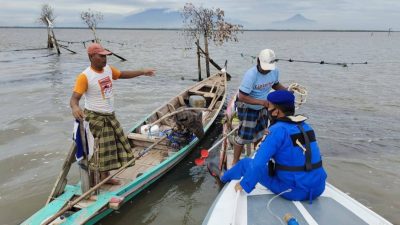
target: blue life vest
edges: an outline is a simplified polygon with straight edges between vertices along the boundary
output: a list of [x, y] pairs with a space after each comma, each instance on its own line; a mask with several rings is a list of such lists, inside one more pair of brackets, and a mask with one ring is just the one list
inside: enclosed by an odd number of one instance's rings
[[[298, 121], [293, 121], [297, 117], [286, 117], [277, 120], [287, 123], [291, 124], [295, 124], [298, 129], [293, 129], [293, 125], [287, 125], [286, 127], [288, 128], [290, 139], [292, 142], [292, 147], [297, 148], [294, 151], [300, 150], [305, 158], [303, 165], [288, 165], [293, 162], [287, 162], [285, 159], [282, 165], [280, 162], [274, 162], [274, 170], [278, 170], [291, 171], [293, 172], [298, 171], [310, 171], [322, 167], [322, 161], [320, 155], [319, 148], [316, 142], [316, 138], [313, 129], [304, 122], [305, 117], [300, 116], [300, 121], [298, 115]], [[313, 156], [320, 160], [312, 160]], [[301, 155], [298, 157], [303, 158]]]
[[[275, 163], [274, 169], [275, 173], [274, 175], [287, 184], [307, 190], [320, 186], [325, 185], [325, 180], [327, 176], [322, 166], [322, 161], [320, 152], [313, 129], [308, 124], [304, 122], [307, 118], [302, 116], [293, 116], [279, 119], [270, 128], [270, 132], [276, 134], [272, 137], [279, 137], [278, 139], [272, 138], [279, 143], [279, 149], [273, 153], [271, 157]], [[269, 170], [271, 170], [271, 163], [268, 163]]]

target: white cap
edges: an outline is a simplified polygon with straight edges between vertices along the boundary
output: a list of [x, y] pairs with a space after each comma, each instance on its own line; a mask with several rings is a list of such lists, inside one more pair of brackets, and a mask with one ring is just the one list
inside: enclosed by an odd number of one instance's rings
[[275, 59], [276, 59], [274, 51], [270, 49], [264, 49], [259, 53], [259, 57], [260, 65], [262, 70], [275, 70]]

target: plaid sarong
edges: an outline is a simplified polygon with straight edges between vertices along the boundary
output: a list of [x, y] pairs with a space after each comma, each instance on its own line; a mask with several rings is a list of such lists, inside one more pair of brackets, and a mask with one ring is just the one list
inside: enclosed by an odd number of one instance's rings
[[268, 113], [267, 109], [263, 108], [259, 110], [255, 110], [247, 107], [245, 103], [237, 101], [236, 104], [237, 110], [237, 114], [240, 121], [238, 132], [238, 134], [235, 138], [235, 142], [240, 145], [242, 145], [256, 142], [257, 141], [262, 138], [264, 134], [264, 130], [266, 130], [268, 125]]
[[84, 113], [86, 116], [85, 120], [89, 122], [90, 131], [93, 135], [95, 139], [98, 139], [98, 148], [94, 154], [98, 154], [98, 163], [95, 168], [92, 167], [95, 156], [92, 157], [90, 164], [92, 169], [97, 169], [101, 172], [117, 169], [124, 165], [133, 158], [133, 154], [131, 150], [131, 147], [127, 138], [124, 134], [123, 130], [119, 122], [116, 118], [114, 113], [101, 113], [92, 111], [85, 109]]

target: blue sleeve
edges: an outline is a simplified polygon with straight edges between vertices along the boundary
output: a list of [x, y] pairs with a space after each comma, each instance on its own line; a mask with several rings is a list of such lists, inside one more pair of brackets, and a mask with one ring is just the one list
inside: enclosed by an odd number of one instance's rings
[[266, 170], [267, 163], [271, 157], [275, 154], [282, 144], [284, 137], [284, 133], [283, 129], [272, 129], [269, 134], [266, 138], [261, 144], [254, 158], [250, 164], [250, 168], [246, 172], [246, 173], [240, 183], [243, 189], [248, 193], [252, 191], [257, 183], [261, 180], [261, 176], [266, 174], [265, 170]]
[[276, 79], [274, 84], [278, 84], [279, 82], [279, 73], [280, 73], [278, 69], [276, 67], [275, 71], [276, 75]]
[[239, 88], [239, 90], [247, 94], [250, 94], [254, 87], [255, 79], [254, 72], [253, 74], [252, 69], [249, 69], [245, 74], [242, 80], [242, 82]]

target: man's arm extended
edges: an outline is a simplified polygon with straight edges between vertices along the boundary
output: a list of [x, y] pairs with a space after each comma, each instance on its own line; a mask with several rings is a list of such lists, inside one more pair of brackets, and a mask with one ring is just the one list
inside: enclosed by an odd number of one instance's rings
[[128, 79], [133, 78], [139, 76], [145, 75], [146, 76], [154, 76], [156, 71], [155, 69], [141, 69], [143, 70], [129, 71], [121, 71], [120, 79]]

